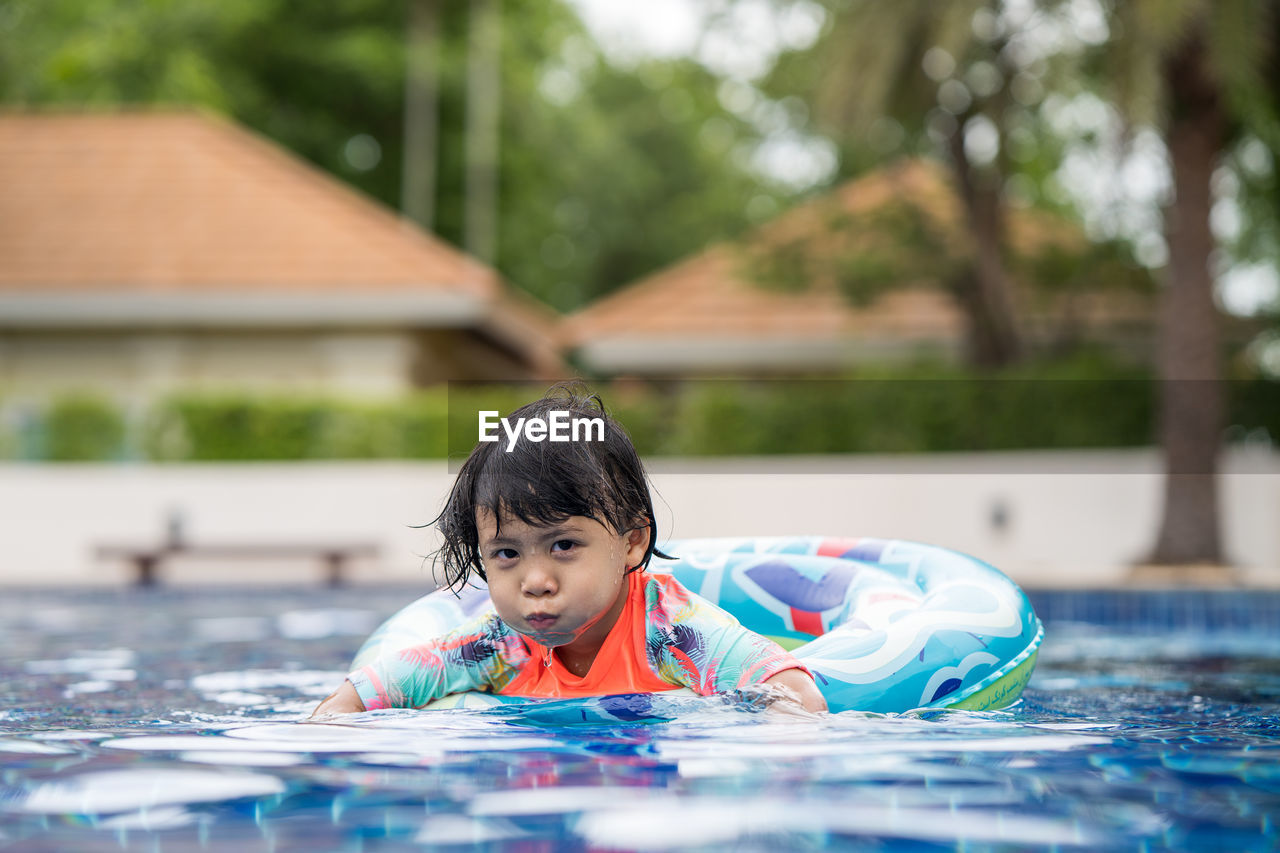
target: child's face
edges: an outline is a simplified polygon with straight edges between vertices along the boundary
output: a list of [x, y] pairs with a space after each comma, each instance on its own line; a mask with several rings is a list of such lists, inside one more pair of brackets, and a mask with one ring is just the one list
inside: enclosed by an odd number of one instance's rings
[[622, 611], [627, 591], [626, 570], [642, 561], [650, 535], [647, 527], [619, 534], [589, 517], [574, 516], [554, 526], [531, 526], [517, 519], [504, 517], [499, 534], [494, 514], [482, 508], [477, 513], [480, 552], [483, 559], [491, 598], [499, 617], [515, 630], [548, 647], [564, 647], [565, 651], [595, 653]]

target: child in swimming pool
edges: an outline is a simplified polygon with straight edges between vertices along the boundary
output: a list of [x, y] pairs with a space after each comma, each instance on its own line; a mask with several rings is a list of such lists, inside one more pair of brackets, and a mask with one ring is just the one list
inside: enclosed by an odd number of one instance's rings
[[479, 443], [462, 467], [439, 519], [443, 570], [451, 588], [464, 585], [472, 574], [487, 582], [493, 608], [427, 644], [391, 653], [350, 674], [342, 686], [319, 705], [313, 716], [395, 707], [419, 707], [450, 693], [479, 690], [521, 697], [562, 698], [689, 688], [703, 695], [760, 685], [809, 711], [827, 710], [825, 701], [804, 666], [775, 643], [742, 627], [732, 616], [683, 587], [672, 576], [645, 571], [656, 547], [652, 502], [642, 464], [625, 431], [606, 414], [599, 398], [560, 388], [512, 413], [507, 422], [566, 419], [598, 419], [603, 426], [569, 441], [533, 440], [528, 429], [521, 438]]

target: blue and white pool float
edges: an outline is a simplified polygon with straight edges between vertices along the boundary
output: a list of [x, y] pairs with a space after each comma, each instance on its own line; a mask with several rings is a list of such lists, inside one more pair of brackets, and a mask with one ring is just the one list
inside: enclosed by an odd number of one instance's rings
[[[904, 541], [866, 538], [762, 537], [676, 540], [661, 548], [675, 560], [653, 559], [648, 572], [673, 574], [683, 585], [733, 614], [745, 627], [778, 641], [810, 669], [831, 711], [903, 712], [931, 707], [990, 711], [1015, 703], [1033, 671], [1044, 631], [1026, 596], [1009, 578], [987, 563], [948, 549]], [[453, 629], [490, 604], [484, 586], [469, 586], [458, 595], [442, 589], [411, 603], [380, 626], [358, 651], [351, 669], [365, 665], [382, 653], [418, 645]], [[583, 719], [638, 714], [637, 702], [603, 697], [553, 701], [556, 708]], [[426, 708], [480, 707], [544, 701], [481, 693], [451, 694]]]

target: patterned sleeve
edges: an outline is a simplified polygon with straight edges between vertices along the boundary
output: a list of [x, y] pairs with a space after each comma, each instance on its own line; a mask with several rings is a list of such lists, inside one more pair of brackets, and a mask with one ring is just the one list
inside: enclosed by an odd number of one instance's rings
[[490, 610], [429, 643], [383, 654], [371, 663], [349, 674], [347, 678], [353, 685], [367, 710], [394, 707], [419, 708], [434, 700], [449, 694], [474, 690], [498, 691], [511, 680], [528, 657], [528, 653], [518, 637]]
[[647, 625], [646, 650], [651, 666], [664, 680], [690, 688], [702, 695], [724, 692], [760, 683], [787, 669], [797, 668], [809, 672], [797, 659], [772, 640], [745, 628], [730, 614], [672, 580], [664, 584], [655, 577], [650, 579], [646, 592]]

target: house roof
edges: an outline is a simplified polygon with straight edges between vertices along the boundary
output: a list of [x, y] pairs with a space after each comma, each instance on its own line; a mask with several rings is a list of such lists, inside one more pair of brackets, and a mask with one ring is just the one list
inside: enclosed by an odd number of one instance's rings
[[[100, 114], [0, 114], [0, 323], [33, 327], [56, 325], [406, 325], [480, 328], [501, 336], [516, 315], [523, 330], [551, 342], [555, 315], [528, 300], [513, 298], [496, 272], [265, 139], [226, 120], [205, 113], [129, 112]], [[546, 355], [548, 342], [505, 342]]]
[[[955, 299], [932, 281], [905, 279], [861, 305], [853, 305], [830, 276], [817, 276], [804, 287], [769, 287], [754, 279], [752, 247], [785, 245], [803, 239], [809, 250], [825, 251], [824, 242], [844, 238], [827, 226], [833, 217], [866, 215], [904, 198], [928, 215], [950, 252], [968, 252], [961, 206], [943, 166], [926, 160], [905, 160], [847, 183], [827, 195], [801, 205], [755, 230], [737, 243], [717, 245], [601, 299], [565, 319], [562, 332], [567, 346], [598, 371], [667, 373], [745, 369], [822, 369], [926, 351], [957, 354], [964, 345], [965, 318]], [[1083, 248], [1083, 234], [1035, 216], [1020, 216], [1007, 230], [1014, 247], [1024, 249], [1050, 240]], [[1096, 300], [1083, 300], [1077, 311], [1087, 319], [1115, 313], [1116, 303], [1100, 307]], [[1146, 306], [1122, 306], [1124, 315], [1146, 313]], [[884, 239], [884, 234], [866, 235], [867, 239]]]
[[578, 348], [583, 359], [599, 370], [678, 372], [685, 366], [697, 369], [785, 368], [847, 361], [858, 356], [889, 355], [913, 343], [948, 348], [958, 345], [964, 326], [945, 293], [923, 286], [891, 292], [864, 309], [855, 309], [833, 288], [818, 287], [806, 292], [792, 293], [769, 290], [744, 280], [738, 269], [741, 260], [731, 248], [715, 247], [686, 262], [643, 281], [572, 316], [566, 326], [568, 345]]

